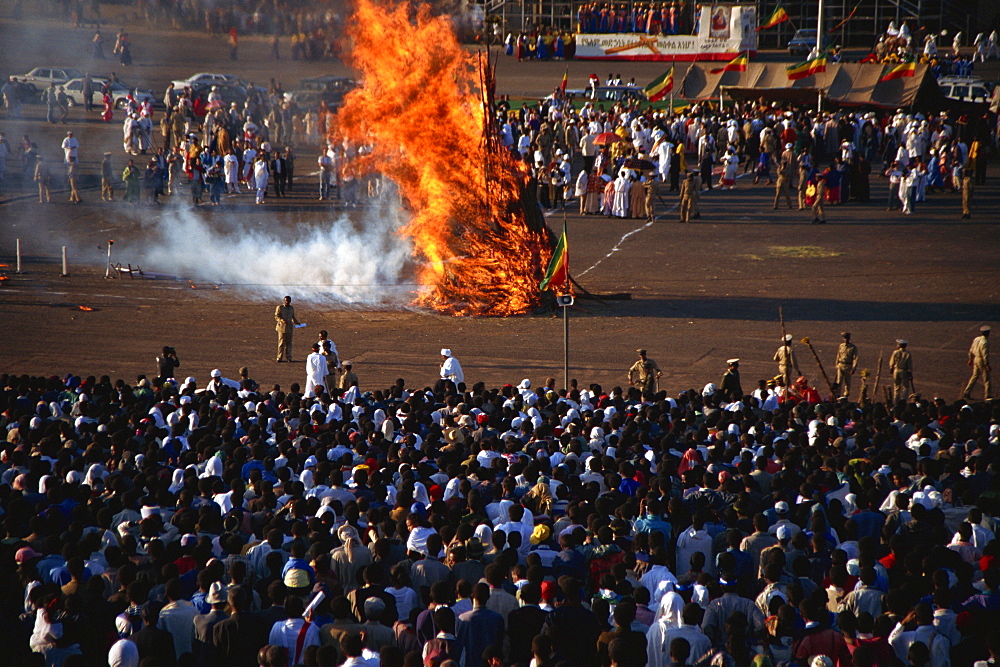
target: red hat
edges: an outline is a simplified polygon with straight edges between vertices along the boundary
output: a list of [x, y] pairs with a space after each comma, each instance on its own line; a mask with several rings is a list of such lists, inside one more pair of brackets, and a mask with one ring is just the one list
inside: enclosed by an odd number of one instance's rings
[[42, 555], [29, 546], [25, 546], [17, 550], [14, 557], [15, 562], [20, 565], [41, 556]]
[[484, 413], [482, 414], [477, 415], [476, 420], [478, 424], [487, 424], [489, 420], [489, 416]]

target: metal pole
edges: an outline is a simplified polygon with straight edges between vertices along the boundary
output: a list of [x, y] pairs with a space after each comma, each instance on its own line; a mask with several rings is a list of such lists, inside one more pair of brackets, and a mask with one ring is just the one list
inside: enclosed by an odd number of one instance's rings
[[62, 248], [62, 277], [68, 276], [67, 251], [67, 246], [63, 245]]
[[568, 369], [569, 365], [569, 305], [563, 306], [564, 314], [563, 322], [564, 344], [564, 386], [568, 392], [570, 386], [569, 373]]
[[823, 26], [824, 0], [819, 0], [818, 5], [817, 30], [816, 52], [817, 56], [822, 52]]
[[111, 261], [111, 253], [113, 241], [108, 242], [107, 260], [106, 273], [105, 278], [111, 278], [111, 270], [112, 266]]
[[22, 271], [21, 240], [18, 238], [16, 241], [16, 273], [20, 274]]
[[[824, 13], [824, 0], [819, 0], [818, 5], [817, 30], [816, 53], [816, 57], [819, 57], [822, 52], [822, 46], [824, 27], [823, 15]], [[817, 107], [817, 111], [821, 113], [822, 103], [822, 89], [817, 86], [818, 90]]]

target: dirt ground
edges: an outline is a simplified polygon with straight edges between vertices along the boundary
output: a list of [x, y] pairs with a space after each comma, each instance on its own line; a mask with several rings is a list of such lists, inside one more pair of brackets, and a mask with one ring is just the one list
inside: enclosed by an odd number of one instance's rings
[[[570, 376], [583, 383], [622, 384], [637, 347], [646, 347], [665, 373], [660, 386], [674, 392], [719, 381], [728, 357], [741, 357], [744, 389], [777, 372], [772, 357], [779, 341], [778, 308], [783, 307], [788, 330], [797, 340], [808, 335], [831, 373], [840, 330], [850, 330], [861, 352], [861, 367], [873, 370], [880, 350], [887, 360], [897, 337], [908, 338], [914, 358], [916, 387], [924, 394], [955, 398], [967, 376], [965, 353], [980, 324], [1000, 322], [1000, 211], [996, 170], [991, 166], [988, 185], [978, 190], [972, 221], [960, 221], [958, 195], [934, 195], [911, 216], [885, 212], [886, 183], [874, 178], [872, 202], [827, 208], [828, 225], [814, 226], [805, 212], [771, 210], [772, 189], [740, 178], [738, 190], [703, 195], [701, 219], [690, 225], [676, 224], [675, 197], [665, 194], [656, 223], [567, 214], [571, 272], [586, 289], [599, 294], [628, 292], [630, 301], [579, 300], [570, 315]], [[243, 364], [259, 382], [285, 384], [304, 381], [304, 364], [274, 364], [273, 311], [278, 299], [264, 287], [197, 279], [166, 265], [151, 265], [150, 244], [188, 206], [176, 203], [156, 209], [101, 203], [96, 189], [83, 191], [84, 204], [68, 205], [64, 191], [53, 194], [58, 203], [41, 206], [10, 177], [0, 192], [0, 261], [7, 280], [0, 282], [0, 372], [106, 374], [116, 378], [155, 372], [154, 358], [163, 343], [177, 347], [183, 373], [204, 380], [215, 366], [232, 378]], [[295, 359], [303, 359], [318, 329], [328, 328], [343, 357], [353, 360], [363, 388], [385, 386], [399, 376], [414, 384], [433, 382], [443, 346], [453, 348], [469, 379], [495, 384], [562, 375], [563, 320], [549, 315], [497, 319], [457, 319], [406, 308], [347, 306], [323, 297], [325, 286], [315, 285], [315, 298], [297, 301], [298, 318], [309, 326], [295, 333]], [[199, 71], [229, 71], [262, 83], [275, 76], [288, 83], [307, 76], [348, 73], [344, 64], [251, 60], [253, 49], [265, 50], [263, 40], [244, 38], [239, 62], [230, 61], [224, 40], [191, 33], [159, 32], [123, 18], [134, 36], [136, 65], [121, 78], [162, 93], [167, 81]], [[281, 242], [326, 229], [343, 211], [315, 201], [315, 178], [299, 167], [299, 190], [279, 205], [250, 206], [247, 194], [191, 215], [210, 227], [238, 217], [241, 234], [264, 230]], [[104, 71], [88, 57], [91, 32], [46, 19], [15, 21], [0, 15], [0, 74], [22, 73], [38, 65], [72, 63]], [[121, 166], [120, 123], [105, 125], [74, 108], [67, 126], [46, 126], [42, 106], [26, 106], [25, 120], [0, 119], [0, 127], [12, 143], [27, 132], [54, 161], [65, 129], [73, 129], [80, 141], [84, 173], [95, 173], [103, 150], [112, 150]], [[498, 93], [541, 95], [561, 79], [565, 63], [519, 63], [500, 57]], [[180, 274], [181, 280], [104, 279], [105, 243], [113, 237], [115, 260], [158, 272]], [[661, 73], [656, 63], [622, 63], [613, 69], [642, 82]], [[794, 347], [803, 372], [823, 385], [815, 362], [805, 345]], [[569, 63], [571, 86], [583, 82], [595, 64]], [[23, 274], [14, 274], [14, 241], [22, 238]], [[68, 245], [71, 275], [62, 278], [58, 255]], [[17, 46], [28, 35], [46, 50], [33, 53]], [[314, 162], [314, 148], [296, 147], [304, 166]], [[278, 257], [294, 267], [301, 257]], [[549, 221], [557, 229], [563, 220], [558, 214]], [[373, 251], [367, 262], [386, 261]], [[116, 24], [104, 29], [112, 40]]]

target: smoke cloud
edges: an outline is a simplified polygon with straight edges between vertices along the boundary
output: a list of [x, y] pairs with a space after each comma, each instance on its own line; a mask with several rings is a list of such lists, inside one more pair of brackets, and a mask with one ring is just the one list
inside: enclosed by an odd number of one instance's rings
[[[346, 305], [371, 306], [375, 305], [404, 306], [412, 301], [416, 287], [405, 273], [412, 272], [411, 248], [409, 242], [398, 234], [398, 229], [407, 222], [397, 197], [387, 195], [381, 200], [371, 200], [372, 206], [364, 209], [357, 224], [344, 213], [327, 224], [310, 223], [304, 231], [295, 232], [296, 224], [283, 215], [267, 215], [266, 205], [246, 216], [216, 208], [208, 215], [196, 212], [184, 204], [167, 204], [156, 226], [148, 229], [152, 237], [143, 254], [147, 260], [143, 267], [157, 272], [174, 274], [186, 279], [219, 283], [254, 296], [273, 298], [289, 294], [302, 301], [337, 302]], [[263, 219], [270, 229], [257, 225]]]

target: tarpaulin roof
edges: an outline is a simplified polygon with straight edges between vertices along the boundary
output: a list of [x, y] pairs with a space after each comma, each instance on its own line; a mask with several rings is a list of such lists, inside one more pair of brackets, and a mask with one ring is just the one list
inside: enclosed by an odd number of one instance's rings
[[786, 63], [749, 63], [746, 72], [711, 74], [711, 70], [720, 67], [715, 63], [693, 63], [686, 73], [680, 87], [685, 98], [695, 101], [718, 99], [720, 91], [735, 99], [760, 99], [798, 103], [815, 102], [819, 91], [823, 91], [824, 102], [834, 106], [859, 107], [901, 108], [915, 106], [930, 110], [935, 110], [948, 106], [928, 65], [916, 65], [915, 76], [880, 82], [888, 67], [880, 64], [842, 63], [828, 63], [824, 72], [798, 80], [788, 80]]

